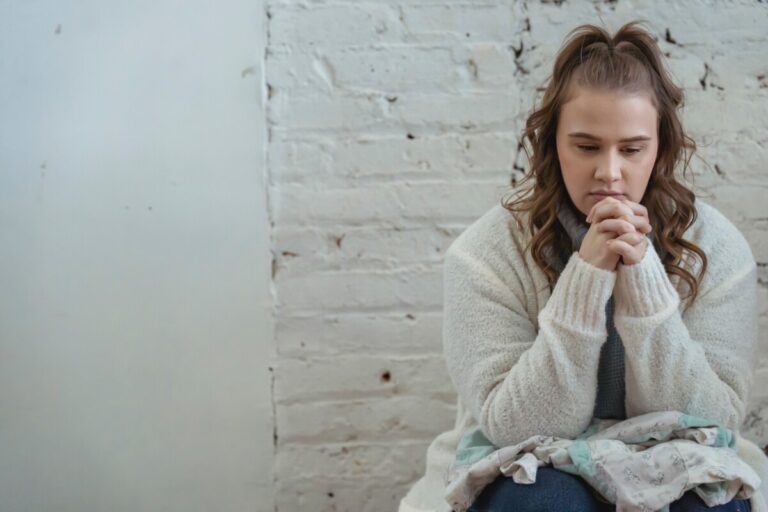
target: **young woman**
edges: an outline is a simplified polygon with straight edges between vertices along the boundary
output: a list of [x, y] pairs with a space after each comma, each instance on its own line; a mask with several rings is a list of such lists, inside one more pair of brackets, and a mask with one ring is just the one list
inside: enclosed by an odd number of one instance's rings
[[[654, 411], [671, 410], [713, 420], [735, 432], [737, 454], [765, 481], [768, 477], [768, 459], [756, 445], [737, 434], [748, 404], [757, 334], [757, 268], [748, 243], [736, 227], [713, 207], [696, 198], [675, 174], [679, 163], [685, 170], [696, 146], [683, 130], [677, 110], [683, 105], [683, 91], [670, 80], [654, 37], [632, 21], [612, 36], [597, 26], [583, 25], [572, 31], [558, 54], [540, 105], [529, 116], [524, 134], [530, 167], [516, 198], [494, 207], [456, 238], [444, 257], [444, 350], [448, 371], [458, 393], [456, 428], [437, 436], [427, 451], [427, 472], [401, 501], [400, 512], [448, 511], [444, 478], [463, 433], [477, 425], [496, 447], [508, 446], [539, 434], [574, 439], [596, 418], [627, 418]], [[614, 510], [577, 476], [542, 466], [534, 484], [519, 484], [503, 475], [484, 489], [469, 511], [581, 511]], [[670, 505], [671, 512], [708, 510], [727, 511], [765, 510], [764, 485], [751, 497], [708, 508], [691, 489]]]

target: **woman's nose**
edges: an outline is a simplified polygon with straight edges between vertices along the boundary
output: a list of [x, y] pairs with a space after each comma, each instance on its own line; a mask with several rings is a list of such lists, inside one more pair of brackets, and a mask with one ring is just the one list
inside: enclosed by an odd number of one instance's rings
[[620, 157], [612, 151], [608, 151], [597, 163], [597, 168], [595, 172], [595, 176], [597, 179], [609, 182], [615, 181], [621, 178], [621, 166]]

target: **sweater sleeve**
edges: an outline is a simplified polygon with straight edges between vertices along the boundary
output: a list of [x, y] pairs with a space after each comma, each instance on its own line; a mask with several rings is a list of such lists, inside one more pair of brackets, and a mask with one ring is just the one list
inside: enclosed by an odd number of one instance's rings
[[679, 312], [680, 297], [668, 278], [664, 267], [654, 247], [649, 244], [641, 262], [630, 266], [619, 265], [615, 292], [616, 306], [614, 322], [624, 344], [625, 354], [626, 411], [628, 416], [663, 410], [674, 410], [716, 421], [729, 428], [738, 429], [744, 419], [752, 377], [752, 360], [757, 338], [757, 268], [746, 241], [742, 239], [739, 245], [721, 249], [716, 261], [712, 261], [707, 287], [700, 288], [699, 295], [683, 315]]
[[616, 273], [593, 266], [574, 252], [562, 272], [545, 307], [539, 312], [537, 333], [526, 309], [526, 295], [514, 268], [522, 268], [519, 258], [510, 262], [510, 256], [498, 250], [474, 251], [484, 257], [475, 256], [453, 246], [446, 254], [444, 270], [444, 297], [443, 344], [448, 371], [461, 400], [471, 413], [488, 439], [497, 447], [516, 443], [538, 434], [573, 438], [582, 432], [591, 421], [597, 389], [597, 371], [601, 347], [607, 338], [605, 307], [615, 285]]

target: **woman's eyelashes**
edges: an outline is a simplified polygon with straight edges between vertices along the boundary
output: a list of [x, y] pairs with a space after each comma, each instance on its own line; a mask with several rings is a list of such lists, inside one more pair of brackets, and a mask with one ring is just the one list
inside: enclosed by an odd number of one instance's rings
[[[595, 146], [587, 145], [578, 145], [577, 147], [582, 150], [586, 152], [591, 152], [595, 151], [600, 148]], [[627, 147], [629, 148], [624, 148], [624, 152], [628, 154], [634, 154], [640, 152], [643, 148]]]

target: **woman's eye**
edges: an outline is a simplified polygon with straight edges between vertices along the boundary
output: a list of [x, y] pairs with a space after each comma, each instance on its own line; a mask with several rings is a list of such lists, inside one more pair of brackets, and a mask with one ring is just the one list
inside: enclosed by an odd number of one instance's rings
[[[594, 151], [598, 149], [596, 146], [582, 145], [578, 145], [577, 147], [582, 150], [585, 151], [589, 152]], [[640, 148], [625, 148], [624, 151], [629, 154], [634, 154], [640, 152]]]

